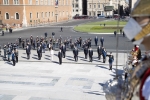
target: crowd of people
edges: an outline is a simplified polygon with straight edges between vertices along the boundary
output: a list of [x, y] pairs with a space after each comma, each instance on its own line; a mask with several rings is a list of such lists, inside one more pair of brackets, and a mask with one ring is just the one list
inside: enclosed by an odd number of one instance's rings
[[[47, 35], [47, 33], [45, 33], [44, 37], [39, 37], [37, 36], [36, 38], [31, 35], [29, 39], [22, 39], [20, 36], [16, 41], [16, 43], [7, 43], [3, 48], [4, 52], [4, 56], [3, 56], [5, 59], [7, 54], [7, 60], [10, 61], [10, 57], [12, 56], [13, 65], [15, 66], [15, 62], [16, 64], [18, 61], [18, 50], [19, 48], [25, 50], [27, 55], [27, 59], [30, 59], [31, 50], [37, 50], [38, 60], [41, 60], [42, 56], [42, 53], [45, 53], [45, 50], [49, 50], [51, 55], [51, 60], [53, 60], [54, 50], [56, 49], [60, 50], [58, 52], [59, 64], [62, 64], [62, 58], [65, 58], [67, 49], [68, 49], [72, 50], [74, 57], [74, 58], [77, 63], [78, 59], [79, 50], [83, 50], [85, 57], [86, 60], [89, 56], [89, 62], [92, 62], [93, 60], [93, 52], [91, 44], [92, 40], [91, 38], [90, 38], [83, 40], [82, 37], [75, 38], [73, 42], [73, 40], [71, 36], [68, 38], [67, 36], [67, 39], [62, 39], [61, 34], [59, 38], [55, 38], [53, 32], [53, 36], [48, 38]], [[114, 60], [112, 53], [108, 54], [107, 53], [107, 52], [103, 45], [104, 45], [104, 39], [102, 36], [100, 39], [96, 36], [94, 39], [95, 43], [96, 48], [97, 46], [97, 50], [98, 60], [100, 60], [102, 55], [103, 59], [103, 63], [107, 62], [106, 61], [106, 57], [108, 56], [109, 57], [110, 69], [111, 71], [112, 69], [112, 64]], [[98, 43], [100, 40], [100, 45], [98, 45]], [[1, 48], [0, 50], [1, 52]]]

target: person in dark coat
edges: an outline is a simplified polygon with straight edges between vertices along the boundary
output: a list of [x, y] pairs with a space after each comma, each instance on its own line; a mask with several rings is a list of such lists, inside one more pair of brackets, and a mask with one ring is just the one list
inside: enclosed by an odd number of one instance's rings
[[110, 55], [107, 55], [109, 58], [108, 62], [109, 60], [109, 68], [110, 66], [109, 70], [112, 70], [112, 64], [114, 60], [114, 55], [113, 57], [112, 52], [110, 52]]
[[62, 62], [62, 53], [61, 48], [58, 53], [59, 63], [61, 66]]
[[87, 59], [88, 52], [88, 48], [87, 45], [84, 49], [85, 59]]
[[98, 41], [98, 37], [96, 35], [95, 40], [95, 45], [97, 46]]
[[106, 61], [106, 57], [107, 53], [104, 47], [102, 47], [102, 51], [103, 61], [104, 64]]
[[32, 47], [33, 44], [33, 36], [31, 34], [30, 41]]
[[36, 43], [34, 39], [33, 41], [33, 47], [35, 51], [35, 49]]
[[16, 63], [18, 63], [18, 58], [19, 52], [18, 54], [18, 49], [15, 49], [14, 51], [15, 55]]
[[77, 62], [78, 60], [78, 50], [76, 46], [73, 51], [75, 61]]
[[61, 31], [59, 32], [63, 32], [63, 28], [61, 26]]
[[45, 33], [45, 39], [47, 37], [47, 33]]
[[89, 53], [89, 62], [92, 62], [93, 60], [93, 51], [91, 47], [90, 46]]
[[37, 48], [38, 60], [41, 60], [41, 51], [40, 47]]
[[0, 57], [1, 55], [1, 44], [0, 46]]
[[3, 48], [4, 52], [4, 57], [6, 60], [7, 49], [6, 45], [5, 44]]
[[24, 50], [25, 44], [25, 42], [23, 38], [22, 43], [22, 47]]
[[19, 46], [21, 46], [22, 39], [20, 38], [22, 37], [18, 38], [19, 42]]
[[64, 58], [65, 58], [66, 48], [67, 47], [63, 44], [61, 48], [62, 53], [63, 57]]
[[27, 44], [26, 49], [27, 59], [30, 59], [30, 48]]
[[117, 33], [115, 30], [114, 33], [115, 37]]
[[101, 37], [100, 41], [101, 43], [102, 48], [103, 47], [104, 39], [105, 38]]
[[102, 51], [102, 47], [100, 45], [97, 47], [98, 59], [100, 60], [101, 59]]
[[12, 59], [13, 65], [14, 67], [16, 63], [15, 60], [15, 54], [13, 50], [12, 52]]

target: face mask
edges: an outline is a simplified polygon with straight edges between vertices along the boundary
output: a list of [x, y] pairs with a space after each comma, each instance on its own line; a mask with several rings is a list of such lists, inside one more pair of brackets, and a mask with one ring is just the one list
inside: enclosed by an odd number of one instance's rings
[[[130, 18], [128, 23], [127, 24], [124, 28], [123, 30], [130, 41], [131, 40], [137, 35], [137, 34], [141, 32], [142, 28], [133, 18]], [[141, 43], [143, 40], [143, 38], [137, 41], [134, 41], [133, 44], [137, 44], [137, 45], [141, 44]]]

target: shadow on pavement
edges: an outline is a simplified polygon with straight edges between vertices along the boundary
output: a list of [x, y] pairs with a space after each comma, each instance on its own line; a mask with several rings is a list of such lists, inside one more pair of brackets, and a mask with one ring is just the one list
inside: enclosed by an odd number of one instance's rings
[[31, 58], [38, 60], [38, 58], [34, 57]]
[[85, 93], [97, 95], [105, 95], [98, 92], [100, 91], [91, 91], [89, 92], [83, 92]]
[[7, 64], [12, 65], [14, 65], [10, 62], [6, 62]]
[[86, 61], [88, 62], [88, 59], [81, 59], [79, 60]]
[[52, 60], [50, 59], [45, 57], [46, 60]]
[[21, 56], [22, 58], [27, 59], [27, 57]]
[[70, 58], [74, 58], [71, 56], [66, 56], [66, 57]]
[[68, 58], [65, 59], [72, 61], [76, 61], [75, 60]]
[[51, 57], [50, 55], [46, 55], [44, 56]]
[[96, 65], [96, 67], [102, 68], [105, 69], [109, 69], [103, 66], [100, 66]]
[[39, 56], [35, 54], [34, 54], [34, 56]]

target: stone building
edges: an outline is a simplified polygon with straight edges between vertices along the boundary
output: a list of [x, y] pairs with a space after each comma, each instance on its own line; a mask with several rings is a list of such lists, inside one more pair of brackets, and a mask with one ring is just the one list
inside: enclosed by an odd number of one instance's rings
[[55, 22], [67, 21], [68, 20], [72, 18], [72, 0], [0, 0], [0, 22], [8, 27], [23, 27], [41, 25], [45, 24], [49, 24]]
[[124, 5], [122, 6], [126, 5], [126, 0], [87, 0], [87, 9], [88, 11], [87, 12], [89, 16], [94, 16], [103, 15], [104, 16], [113, 15], [113, 11], [105, 11], [104, 8], [106, 6], [113, 6], [114, 9], [118, 9], [118, 5], [120, 1], [120, 5]]

